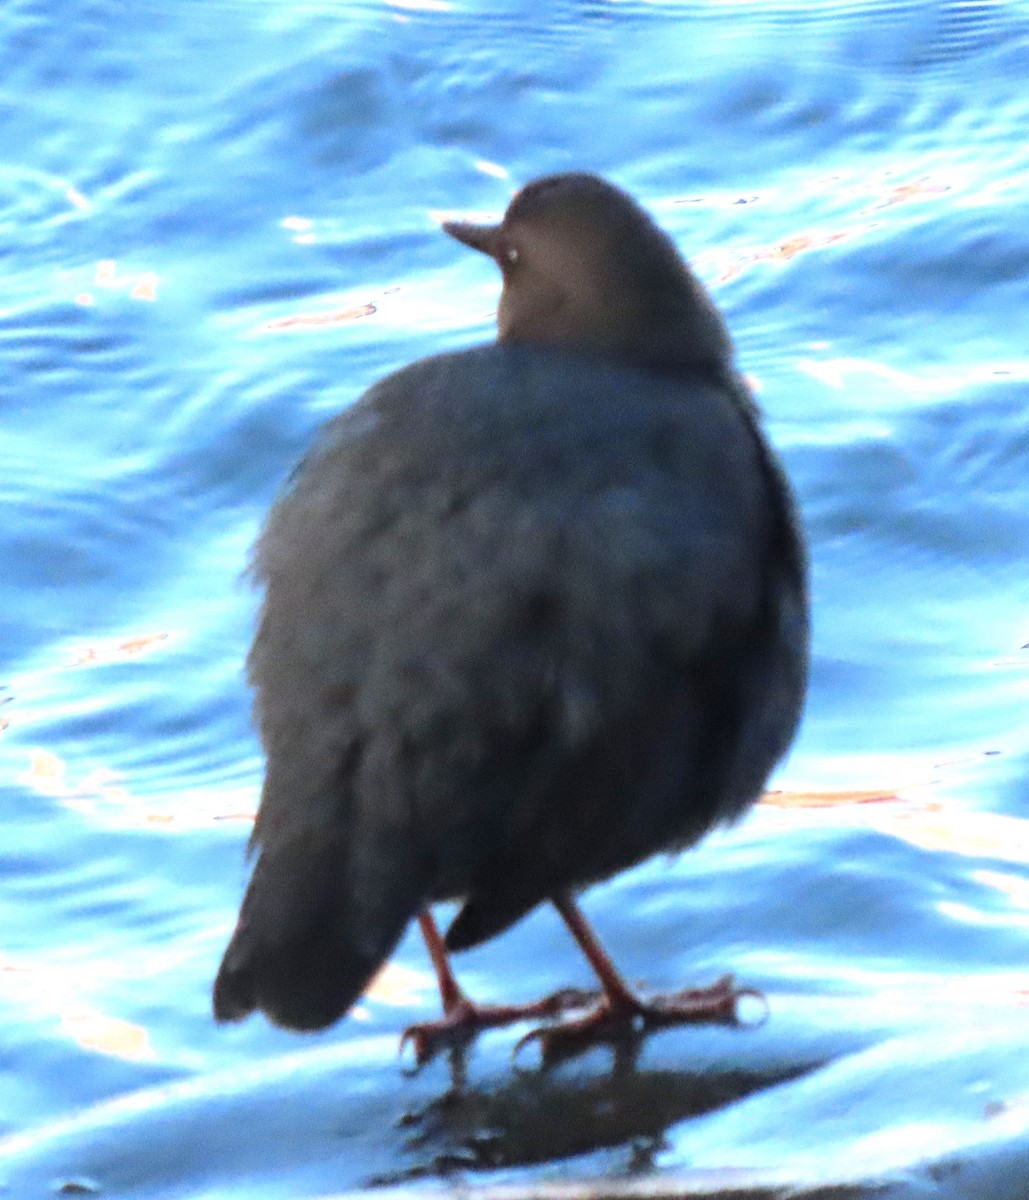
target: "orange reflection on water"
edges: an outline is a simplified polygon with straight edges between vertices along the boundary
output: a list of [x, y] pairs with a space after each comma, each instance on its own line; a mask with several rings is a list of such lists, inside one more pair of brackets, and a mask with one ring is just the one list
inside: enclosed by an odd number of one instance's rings
[[[159, 277], [154, 271], [125, 274], [120, 274], [115, 259], [103, 259], [96, 264], [94, 275], [94, 284], [97, 288], [126, 291], [131, 299], [144, 302], [156, 302]], [[96, 297], [92, 292], [84, 291], [75, 296], [75, 303], [84, 306], [93, 306], [96, 302]]]
[[47, 750], [38, 749], [31, 752], [29, 769], [20, 776], [20, 781], [43, 795], [58, 795], [64, 790], [65, 764], [58, 756]]
[[879, 827], [920, 848], [969, 857], [981, 857], [1029, 865], [1029, 821], [1003, 814], [959, 809], [941, 804], [931, 804], [920, 810], [907, 810], [893, 814]]
[[132, 285], [129, 291], [130, 298], [141, 301], [154, 302], [157, 298], [157, 292], [158, 276], [153, 272], [145, 272], [137, 278], [136, 282]]
[[890, 188], [885, 196], [871, 208], [884, 208], [917, 199], [942, 195], [951, 191], [952, 185], [925, 176], [916, 180], [896, 185]]
[[[852, 215], [860, 219], [825, 232], [801, 231], [771, 245], [743, 251], [731, 257], [726, 265], [715, 272], [715, 283], [723, 284], [735, 279], [751, 266], [761, 263], [785, 263], [802, 253], [827, 247], [843, 241], [859, 238], [878, 228], [879, 222], [868, 215], [896, 205], [945, 195], [953, 190], [954, 184], [928, 176], [897, 183], [891, 177], [891, 171], [876, 180], [863, 179], [857, 184], [848, 186], [841, 177], [834, 175], [811, 183], [812, 191], [821, 194], [822, 190], [857, 200], [851, 211]], [[673, 203], [680, 204], [688, 202], [713, 204], [724, 207], [730, 204], [749, 203], [769, 198], [760, 195], [747, 198], [738, 197], [734, 199], [706, 197], [678, 198]], [[875, 183], [882, 185], [877, 192]]]
[[69, 783], [67, 765], [59, 756], [48, 750], [38, 748], [31, 751], [29, 768], [18, 778], [20, 782], [39, 794], [61, 801], [64, 806], [73, 810], [88, 813], [94, 811], [98, 802], [124, 809], [130, 800], [129, 793], [118, 781], [114, 772], [102, 769], [93, 770], [79, 784]]
[[[415, 970], [394, 962], [387, 962], [376, 974], [366, 988], [363, 996], [363, 1000], [371, 1000], [396, 1008], [416, 1008], [425, 998], [427, 993], [434, 993], [436, 986], [434, 974], [427, 970]], [[362, 1020], [369, 1020], [372, 1013], [361, 1003], [350, 1014]]]
[[147, 1030], [142, 1026], [89, 1009], [78, 1007], [63, 1014], [60, 1021], [61, 1031], [83, 1048], [128, 1061], [140, 1061], [153, 1060], [155, 1056]]
[[892, 789], [860, 789], [856, 790], [814, 791], [772, 791], [764, 793], [761, 799], [761, 803], [784, 808], [821, 808], [846, 804], [866, 804], [896, 801], [901, 799], [899, 793]]
[[874, 227], [870, 222], [833, 231], [821, 233], [811, 232], [801, 232], [770, 246], [757, 248], [737, 254], [721, 270], [715, 279], [715, 284], [725, 284], [737, 278], [748, 268], [759, 263], [788, 262], [801, 253], [826, 247], [862, 235]]
[[80, 970], [72, 965], [59, 968], [52, 965], [14, 959], [0, 954], [0, 973], [4, 976], [5, 992], [11, 994], [31, 1012], [52, 1014], [56, 1018], [60, 1031], [83, 1048], [117, 1058], [132, 1061], [152, 1060], [155, 1056], [147, 1030], [142, 1026], [107, 1014], [79, 1002], [77, 996], [82, 987]]
[[264, 333], [275, 333], [290, 332], [300, 329], [321, 328], [369, 316], [377, 312], [377, 306], [370, 301], [365, 304], [344, 309], [337, 309], [324, 312], [302, 314], [276, 319], [263, 323], [259, 330]]
[[952, 803], [932, 798], [928, 795], [929, 781], [911, 785], [902, 792], [892, 788], [825, 791], [773, 791], [762, 795], [761, 803], [777, 808], [817, 809], [867, 805], [865, 824], [922, 849], [1023, 864], [1029, 863], [1029, 820], [1004, 814], [962, 808]]
[[31, 752], [29, 768], [20, 775], [20, 782], [39, 794], [55, 799], [64, 807], [108, 828], [155, 828], [169, 832], [186, 832], [229, 820], [252, 823], [256, 804], [255, 788], [247, 787], [211, 787], [176, 792], [172, 799], [162, 802], [142, 799], [125, 786], [116, 772], [102, 768], [93, 769], [78, 780], [69, 777], [68, 766], [60, 757], [48, 750], [37, 748]]
[[110, 663], [138, 657], [150, 652], [168, 641], [171, 635], [166, 632], [137, 635], [127, 638], [95, 643], [84, 647], [76, 655], [71, 664], [72, 667]]

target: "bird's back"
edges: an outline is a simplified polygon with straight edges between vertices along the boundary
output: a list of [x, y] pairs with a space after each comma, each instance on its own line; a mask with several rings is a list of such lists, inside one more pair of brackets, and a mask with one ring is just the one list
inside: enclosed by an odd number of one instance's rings
[[[604, 877], [661, 849], [689, 843], [749, 805], [793, 736], [807, 668], [803, 567], [788, 496], [741, 388], [717, 380], [647, 371], [543, 349], [493, 345], [423, 360], [383, 380], [325, 428], [269, 516], [257, 548], [254, 571], [267, 590], [249, 665], [268, 768], [255, 837], [261, 855], [241, 918], [236, 960], [259, 960], [256, 944], [291, 945], [292, 982], [279, 988], [295, 1008], [304, 989], [297, 930], [332, 927], [354, 953], [332, 1013], [344, 1011], [419, 908], [433, 898], [460, 897], [467, 903], [449, 937], [455, 948], [490, 937], [553, 892]], [[318, 874], [322, 860], [332, 887], [291, 884], [303, 912], [291, 910], [281, 878]], [[310, 1023], [273, 996], [251, 998], [288, 1024]]]

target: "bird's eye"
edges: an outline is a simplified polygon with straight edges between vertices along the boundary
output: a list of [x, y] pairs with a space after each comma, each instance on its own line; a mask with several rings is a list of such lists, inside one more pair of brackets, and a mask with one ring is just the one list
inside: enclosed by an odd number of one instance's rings
[[512, 266], [517, 264], [519, 260], [519, 252], [517, 248], [513, 246], [509, 246], [504, 251], [503, 256], [505, 263]]

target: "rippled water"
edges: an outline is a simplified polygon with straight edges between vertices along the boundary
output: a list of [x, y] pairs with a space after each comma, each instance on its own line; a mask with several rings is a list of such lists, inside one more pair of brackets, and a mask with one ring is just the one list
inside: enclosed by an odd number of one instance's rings
[[[935, 3], [346, 3], [11, 0], [0, 9], [0, 609], [3, 627], [0, 687], [0, 1193], [24, 1198], [75, 1185], [108, 1197], [291, 1196], [457, 1173], [471, 1182], [574, 1179], [656, 1169], [693, 1182], [890, 1178], [898, 1196], [930, 1179], [941, 1195], [1029, 1197], [1029, 316], [1029, 5], [1024, 0]], [[518, 182], [569, 166], [599, 170], [639, 195], [677, 239], [724, 307], [802, 501], [813, 552], [816, 660], [806, 726], [770, 797], [744, 823], [673, 863], [657, 860], [590, 893], [585, 904], [626, 972], [660, 987], [732, 972], [767, 992], [772, 1017], [759, 1031], [687, 1030], [651, 1037], [634, 1067], [601, 1050], [546, 1076], [508, 1064], [517, 1030], [483, 1037], [469, 1061], [465, 1099], [445, 1108], [446, 1064], [406, 1079], [395, 1058], [397, 1031], [437, 1006], [423, 950], [412, 936], [358, 1011], [330, 1032], [301, 1040], [254, 1020], [237, 1029], [211, 1024], [208, 988], [246, 877], [241, 856], [262, 770], [241, 675], [255, 600], [239, 577], [261, 514], [319, 422], [383, 373], [420, 355], [490, 337], [495, 273], [438, 233], [442, 213], [501, 210]], [[584, 977], [584, 968], [548, 911], [457, 963], [477, 997], [529, 996]]]

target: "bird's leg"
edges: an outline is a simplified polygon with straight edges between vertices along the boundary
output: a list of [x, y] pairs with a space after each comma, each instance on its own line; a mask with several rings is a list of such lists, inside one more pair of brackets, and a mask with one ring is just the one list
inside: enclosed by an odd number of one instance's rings
[[444, 1014], [439, 1020], [413, 1024], [405, 1030], [401, 1040], [401, 1050], [410, 1042], [413, 1048], [418, 1067], [429, 1061], [442, 1049], [453, 1049], [467, 1044], [483, 1029], [503, 1026], [521, 1021], [553, 1018], [572, 1008], [582, 1008], [597, 999], [597, 993], [573, 989], [565, 989], [538, 1001], [523, 1004], [505, 1005], [476, 1004], [464, 992], [453, 973], [444, 940], [431, 913], [426, 910], [418, 915], [418, 923], [435, 971]]
[[444, 940], [432, 915], [427, 909], [418, 915], [418, 923], [435, 972], [444, 1014], [448, 1016], [455, 1011], [469, 1007], [471, 1003], [459, 985], [451, 967]]
[[555, 1026], [534, 1030], [518, 1043], [518, 1049], [532, 1040], [539, 1041], [545, 1062], [572, 1054], [594, 1042], [614, 1039], [666, 1025], [689, 1023], [739, 1024], [738, 1002], [741, 997], [752, 996], [764, 1003], [762, 994], [754, 989], [737, 987], [731, 976], [725, 976], [709, 987], [689, 989], [645, 999], [637, 995], [627, 984], [600, 943], [574, 899], [568, 894], [553, 897], [553, 903], [582, 950], [602, 985], [603, 995], [598, 1005], [584, 1016]]

